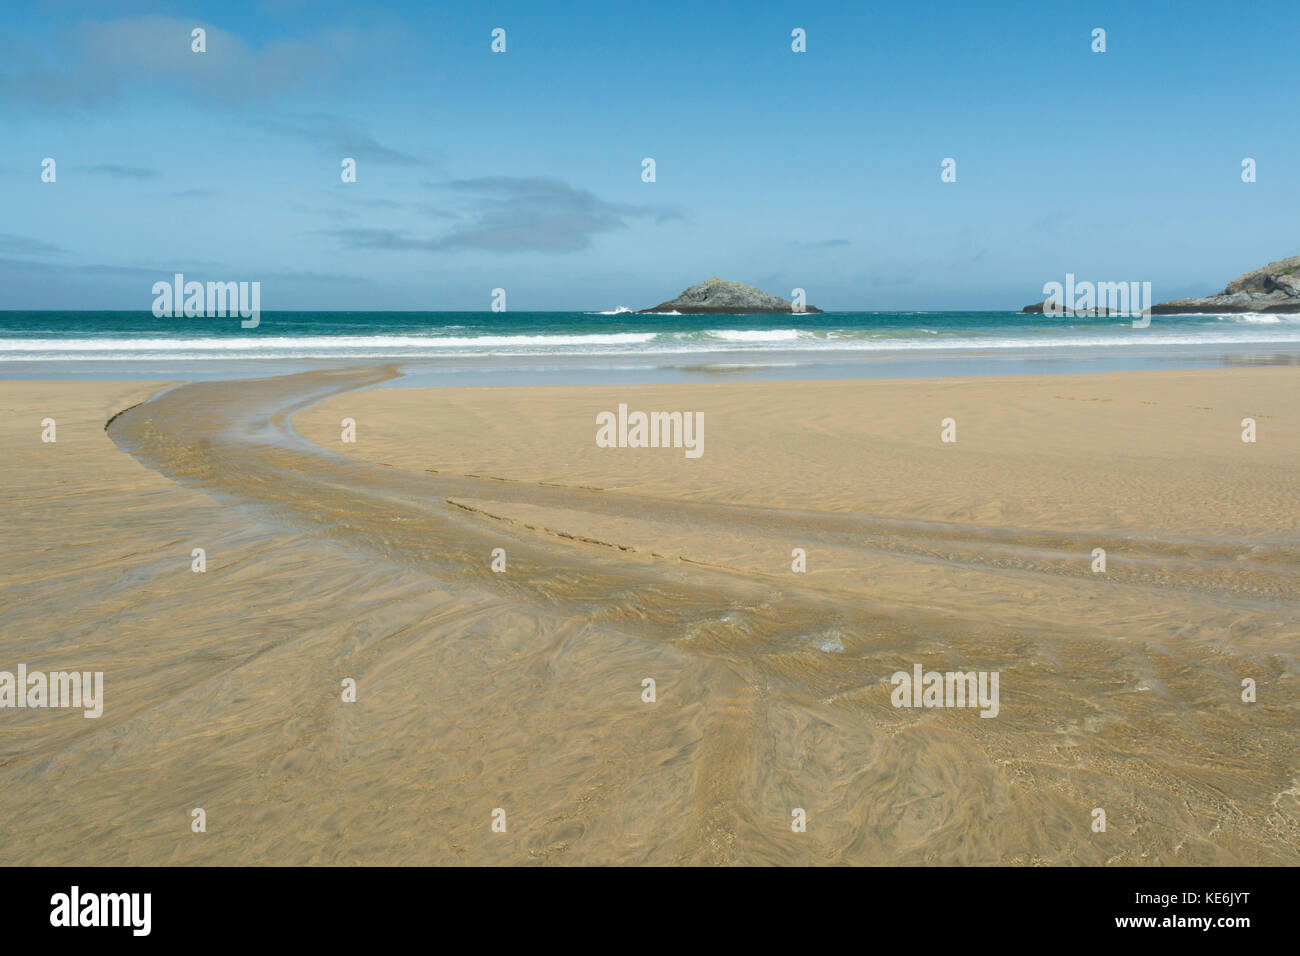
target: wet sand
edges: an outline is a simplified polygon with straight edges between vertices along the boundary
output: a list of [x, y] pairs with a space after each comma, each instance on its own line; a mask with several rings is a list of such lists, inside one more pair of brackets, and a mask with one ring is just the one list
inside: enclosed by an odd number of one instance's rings
[[[366, 368], [175, 388], [103, 422], [158, 390], [154, 384], [2, 382], [8, 511], [0, 560], [0, 668], [104, 670], [104, 717], [57, 710], [0, 710], [0, 819], [6, 820], [0, 863], [456, 863], [1255, 864], [1300, 862], [1300, 724], [1296, 657], [1300, 587], [1300, 425], [1294, 413], [1300, 368], [1279, 368], [988, 379], [479, 389], [385, 389], [393, 369]], [[634, 409], [704, 411], [704, 456], [689, 460], [680, 449], [597, 448], [594, 416], [622, 402]], [[893, 708], [889, 676], [918, 664], [927, 670], [998, 671], [1001, 710]], [[39, 442], [44, 416], [59, 420], [57, 444]], [[191, 572], [191, 548], [207, 548], [207, 572]], [[191, 808], [206, 809], [207, 833], [190, 832]], [[940, 442], [940, 420], [956, 419], [957, 443]], [[1256, 418], [1258, 442], [1242, 443], [1240, 420]], [[807, 810], [807, 833], [791, 833], [791, 809]], [[356, 419], [357, 442], [340, 442], [341, 419]], [[1258, 702], [1241, 702], [1244, 677], [1258, 682]], [[339, 699], [345, 677], [357, 680], [357, 702]], [[791, 571], [792, 549], [807, 552], [807, 573]], [[1106, 809], [1107, 832], [1092, 832], [1093, 808]], [[1107, 549], [1106, 573], [1090, 570], [1096, 547]], [[490, 570], [493, 548], [506, 551], [506, 572]], [[657, 701], [641, 701], [645, 677], [657, 681]], [[496, 807], [506, 810], [506, 833], [490, 829]]]

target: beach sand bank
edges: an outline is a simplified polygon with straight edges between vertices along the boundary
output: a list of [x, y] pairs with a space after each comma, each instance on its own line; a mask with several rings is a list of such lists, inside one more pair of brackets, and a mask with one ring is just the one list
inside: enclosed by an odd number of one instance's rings
[[[1294, 413], [1300, 368], [1005, 378], [597, 387], [394, 389], [383, 367], [176, 388], [121, 415], [106, 435], [105, 419], [158, 390], [145, 383], [2, 382], [8, 511], [1, 561], [0, 668], [104, 670], [104, 717], [59, 710], [2, 711], [0, 818], [23, 822], [0, 842], [2, 863], [922, 863], [1243, 864], [1300, 862], [1300, 716], [1295, 609], [1300, 598], [1300, 425]], [[630, 409], [704, 413], [703, 456], [668, 448], [597, 448], [596, 413]], [[911, 669], [998, 672], [1000, 710], [892, 707], [890, 676]], [[58, 443], [40, 443], [40, 421], [58, 419]], [[208, 833], [189, 831], [193, 807], [206, 809]], [[808, 832], [791, 833], [792, 809], [807, 811]], [[207, 572], [190, 571], [194, 547], [207, 549]], [[1242, 679], [1258, 682], [1258, 702], [1241, 702]], [[339, 699], [345, 677], [357, 680], [357, 702]], [[355, 419], [357, 442], [341, 442], [342, 419]], [[1241, 442], [1245, 417], [1256, 419], [1258, 441]], [[491, 832], [493, 809], [506, 810], [507, 832]], [[940, 441], [944, 418], [955, 420], [957, 442]], [[1106, 573], [1092, 571], [1094, 548], [1107, 550]], [[1094, 808], [1106, 810], [1107, 832], [1092, 831]], [[656, 680], [656, 702], [642, 702], [643, 679]], [[506, 572], [491, 571], [493, 548], [505, 551]], [[791, 571], [794, 548], [806, 553], [807, 572]]]

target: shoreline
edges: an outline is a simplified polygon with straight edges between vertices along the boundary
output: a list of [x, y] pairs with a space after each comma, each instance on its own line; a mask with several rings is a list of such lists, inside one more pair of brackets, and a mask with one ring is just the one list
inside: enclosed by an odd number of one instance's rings
[[824, 354], [783, 350], [690, 352], [674, 355], [587, 355], [471, 356], [415, 359], [396, 356], [311, 358], [107, 360], [93, 361], [0, 361], [0, 380], [137, 381], [154, 379], [170, 381], [213, 381], [245, 379], [387, 363], [402, 368], [401, 387], [473, 387], [485, 385], [552, 385], [668, 384], [724, 380], [801, 381], [984, 377], [1230, 368], [1252, 366], [1300, 365], [1300, 343], [1255, 344], [1146, 345], [1015, 349], [1007, 348]]

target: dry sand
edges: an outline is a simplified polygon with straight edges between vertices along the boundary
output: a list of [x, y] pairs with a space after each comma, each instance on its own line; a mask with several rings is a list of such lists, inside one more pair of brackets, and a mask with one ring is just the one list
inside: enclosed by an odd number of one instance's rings
[[[0, 668], [104, 670], [105, 716], [58, 710], [0, 710], [0, 863], [922, 863], [1243, 864], [1300, 862], [1300, 718], [1296, 657], [1300, 587], [1300, 422], [1295, 414], [1300, 368], [957, 380], [464, 389], [373, 388], [392, 373], [382, 368], [176, 388], [102, 425], [158, 388], [134, 383], [0, 383], [8, 512], [0, 555]], [[889, 676], [913, 668], [999, 672], [1001, 712], [891, 707]], [[704, 412], [704, 451], [597, 448], [595, 415], [618, 407]], [[58, 419], [58, 443], [41, 444], [39, 421]], [[206, 809], [208, 832], [190, 832], [191, 808]], [[357, 443], [340, 442], [341, 419], [356, 419]], [[956, 419], [957, 443], [940, 442], [941, 419]], [[807, 810], [808, 833], [790, 832], [794, 807]], [[190, 571], [193, 547], [207, 548], [207, 572]], [[357, 679], [358, 702], [340, 701], [344, 677]], [[1240, 441], [1244, 417], [1257, 420], [1258, 442]], [[1258, 682], [1258, 702], [1241, 701], [1242, 678]], [[1093, 548], [1107, 549], [1107, 572], [1092, 573]], [[791, 571], [792, 549], [807, 551], [807, 573]], [[1107, 832], [1092, 832], [1093, 808], [1106, 809]], [[506, 550], [506, 573], [488, 567], [495, 547]], [[506, 833], [489, 829], [496, 807], [506, 809]], [[657, 702], [641, 701], [645, 677], [657, 681]]]

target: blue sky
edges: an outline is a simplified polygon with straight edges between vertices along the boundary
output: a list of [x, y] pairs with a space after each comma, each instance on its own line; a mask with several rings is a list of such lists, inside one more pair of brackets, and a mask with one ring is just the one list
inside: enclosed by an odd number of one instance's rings
[[[181, 270], [191, 279], [261, 281], [263, 309], [488, 309], [492, 288], [506, 288], [510, 310], [646, 308], [713, 274], [787, 297], [798, 286], [822, 309], [1001, 309], [1037, 301], [1047, 280], [1152, 281], [1155, 300], [1216, 291], [1239, 273], [1300, 251], [1300, 127], [1294, 122], [1300, 67], [1284, 46], [1300, 27], [1300, 3], [1106, 3], [516, 3], [10, 3], [0, 12], [0, 308], [149, 309], [152, 283]], [[357, 159], [358, 182], [340, 182], [342, 157]], [[190, 52], [192, 27], [207, 29], [207, 53]], [[57, 183], [41, 183], [42, 158], [57, 160]], [[1258, 182], [1241, 182], [1242, 158], [1256, 159]], [[957, 182], [939, 181], [943, 158], [957, 160]], [[506, 29], [507, 53], [490, 52], [494, 27]], [[807, 30], [807, 53], [791, 52], [793, 28]], [[641, 182], [642, 158], [656, 159], [657, 182]], [[1107, 52], [1091, 52], [1093, 28], [1106, 29]]]

